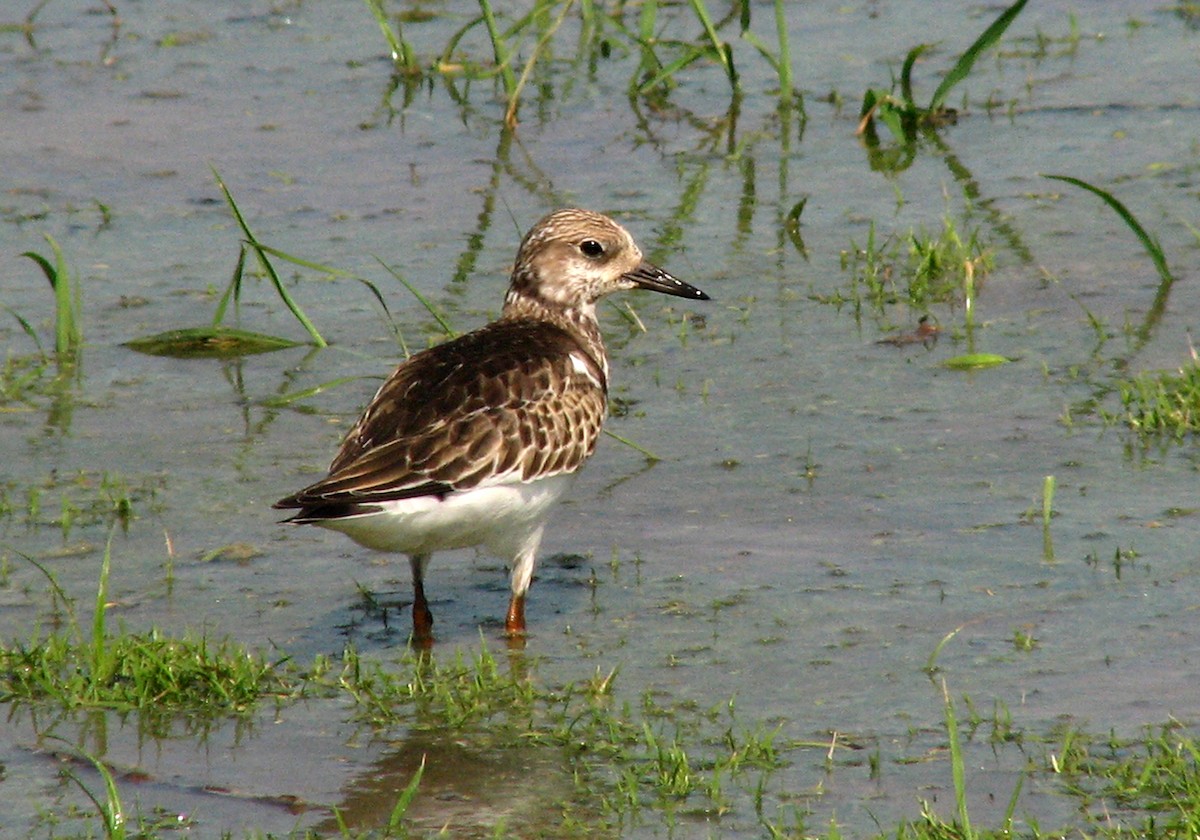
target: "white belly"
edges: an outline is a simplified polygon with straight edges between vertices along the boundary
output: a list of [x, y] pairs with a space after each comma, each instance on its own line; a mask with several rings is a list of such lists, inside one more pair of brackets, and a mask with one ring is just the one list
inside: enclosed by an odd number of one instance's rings
[[382, 503], [382, 510], [358, 516], [328, 520], [314, 524], [344, 533], [359, 544], [376, 550], [409, 554], [429, 554], [439, 550], [484, 546], [507, 561], [513, 559], [529, 536], [541, 526], [553, 505], [569, 486], [573, 476], [563, 474], [528, 483], [519, 482], [478, 488], [444, 497], [423, 497]]

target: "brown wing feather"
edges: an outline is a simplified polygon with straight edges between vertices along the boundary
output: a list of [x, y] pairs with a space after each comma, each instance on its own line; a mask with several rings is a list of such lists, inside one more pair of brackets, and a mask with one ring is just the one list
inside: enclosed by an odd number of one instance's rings
[[[371, 503], [424, 495], [440, 495], [474, 487], [498, 475], [518, 474], [523, 481], [574, 470], [594, 451], [607, 405], [603, 371], [568, 332], [541, 321], [501, 321], [416, 355], [399, 366], [378, 392], [342, 444], [326, 478], [275, 504], [277, 508], [310, 508]], [[571, 354], [586, 364], [587, 372], [578, 371]]]

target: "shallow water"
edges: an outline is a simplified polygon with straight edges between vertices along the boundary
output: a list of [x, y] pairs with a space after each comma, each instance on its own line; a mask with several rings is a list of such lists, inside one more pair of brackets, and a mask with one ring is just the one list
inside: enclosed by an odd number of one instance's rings
[[[922, 670], [941, 639], [961, 627], [936, 659], [953, 695], [1011, 710], [1014, 726], [1041, 733], [1066, 721], [1117, 734], [1196, 715], [1197, 454], [1192, 441], [1143, 451], [1120, 430], [1064, 414], [1116, 374], [1185, 363], [1195, 309], [1187, 264], [1195, 260], [1200, 128], [1196, 22], [1162, 8], [1131, 19], [1107, 5], [1032, 4], [965, 84], [971, 111], [898, 175], [873, 172], [854, 133], [862, 90], [886, 84], [910, 46], [947, 31], [916, 77], [923, 95], [995, 13], [948, 3], [805, 4], [792, 10], [796, 78], [807, 107], [781, 134], [766, 66], [741, 44], [744, 97], [732, 122], [727, 84], [719, 68], [695, 64], [662, 110], [632, 110], [623, 89], [631, 64], [614, 58], [587, 75], [552, 70], [524, 105], [519, 133], [503, 136], [492, 86], [476, 82], [460, 107], [441, 82], [392, 93], [378, 29], [360, 4], [118, 4], [121, 23], [59, 3], [43, 9], [32, 46], [14, 32], [0, 33], [0, 301], [49, 336], [51, 298], [24, 250], [47, 252], [42, 233], [53, 234], [83, 280], [86, 346], [78, 385], [0, 405], [5, 498], [0, 633], [26, 638], [51, 604], [44, 580], [18, 553], [38, 556], [85, 605], [94, 591], [105, 526], [84, 520], [64, 537], [54, 522], [63, 498], [92, 499], [105, 472], [132, 488], [137, 520], [113, 542], [113, 616], [131, 629], [202, 630], [305, 660], [353, 641], [365, 656], [395, 658], [403, 644], [408, 564], [369, 554], [332, 533], [279, 528], [269, 503], [320, 474], [344, 429], [400, 354], [365, 287], [303, 275], [293, 292], [334, 346], [220, 361], [139, 356], [121, 343], [159, 330], [206, 324], [236, 261], [239, 236], [211, 176], [215, 166], [263, 242], [370, 278], [379, 285], [410, 347], [433, 338], [427, 314], [373, 259], [394, 265], [465, 330], [497, 312], [519, 233], [550, 208], [573, 203], [615, 213], [662, 266], [713, 295], [710, 305], [630, 295], [647, 332], [605, 309], [615, 395], [633, 406], [609, 427], [663, 457], [650, 468], [636, 452], [607, 439], [553, 519], [542, 556], [584, 555], [585, 562], [544, 562], [528, 606], [538, 678], [551, 685], [619, 668], [621, 690], [709, 707], [735, 697], [741, 720], [781, 723], [783, 739], [828, 741], [834, 732], [867, 747], [825, 769], [824, 750], [801, 750], [772, 783], [812, 808], [812, 827], [836, 819], [857, 835], [919, 813], [919, 797], [953, 802], [945, 760], [909, 762], [943, 747], [941, 689]], [[308, 702], [240, 729], [146, 743], [131, 721], [106, 720], [93, 751], [153, 779], [131, 788], [140, 805], [197, 816], [202, 834], [323, 824], [327, 811], [289, 807], [297, 801], [385, 815], [426, 744], [376, 742], [354, 729], [344, 708]], [[945, 331], [935, 346], [877, 344], [891, 326], [913, 329], [917, 313], [890, 310], [885, 319], [820, 302], [851, 284], [839, 256], [869, 234], [939, 229], [946, 215], [993, 247], [997, 263], [977, 298], [975, 349], [1014, 357], [1015, 364], [964, 374], [939, 363], [967, 350], [959, 308], [934, 309]], [[416, 806], [429, 821], [498, 812], [532, 812], [566, 793], [553, 755], [507, 756], [540, 782], [517, 793], [495, 757], [437, 747], [446, 771]], [[436, 557], [429, 582], [441, 653], [493, 643], [507, 598], [502, 565], [467, 552]], [[29, 804], [0, 826], [19, 833], [38, 808], [59, 809], [82, 798], [61, 778], [42, 724], [15, 714], [0, 745], [0, 797]], [[1153, 321], [1158, 276], [1131, 234], [1097, 199], [1038, 173], [1067, 173], [1114, 191], [1161, 240], [1180, 281]], [[981, 822], [1002, 813], [1026, 757], [972, 744], [968, 782]], [[265, 283], [245, 289], [242, 327], [304, 338]], [[453, 4], [435, 21], [410, 28], [419, 52], [429, 53], [472, 13]], [[1051, 826], [1070, 815], [1053, 792], [1027, 788], [1018, 811]], [[270, 408], [268, 398], [345, 376], [365, 377], [292, 407]], [[1057, 476], [1052, 560], [1046, 556], [1039, 521], [1043, 477]], [[781, 218], [804, 196], [804, 256], [778, 231]], [[715, 836], [758, 836], [752, 813], [702, 827]], [[357, 584], [394, 602], [390, 626], [362, 610]], [[11, 357], [35, 349], [13, 318], [2, 317], [0, 334]], [[458, 761], [492, 782], [482, 789], [455, 788]], [[249, 547], [241, 561], [206, 558], [230, 543]], [[1038, 638], [1033, 652], [1014, 649], [1015, 628]], [[43, 510], [26, 522], [29, 488], [39, 488]], [[872, 779], [863, 753], [878, 748], [884, 771]], [[622, 833], [660, 834], [652, 823]]]

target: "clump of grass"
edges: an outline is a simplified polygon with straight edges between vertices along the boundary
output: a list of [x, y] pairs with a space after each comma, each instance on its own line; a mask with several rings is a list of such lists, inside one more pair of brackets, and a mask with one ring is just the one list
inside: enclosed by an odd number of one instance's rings
[[[1117, 383], [1123, 412], [1120, 419], [1141, 436], [1169, 436], [1178, 440], [1200, 431], [1200, 361], [1195, 358], [1188, 364], [1183, 366], [1176, 372], [1148, 372]], [[1110, 421], [1118, 418], [1110, 413], [1107, 417]]]
[[185, 712], [210, 717], [223, 714], [242, 714], [253, 708], [264, 696], [284, 694], [285, 684], [278, 674], [279, 663], [271, 663], [231, 641], [214, 642], [204, 637], [170, 638], [159, 632], [109, 634], [107, 627], [112, 536], [104, 549], [90, 628], [85, 629], [78, 619], [74, 600], [63, 591], [52, 574], [33, 558], [24, 558], [45, 575], [66, 617], [65, 629], [0, 646], [0, 701], [50, 703], [65, 708], [94, 708], [143, 712], [159, 720]]
[[972, 312], [976, 281], [993, 268], [993, 255], [978, 241], [978, 230], [972, 230], [965, 240], [961, 237], [953, 220], [946, 216], [939, 234], [930, 234], [924, 229], [909, 234], [907, 243], [909, 271], [911, 275], [906, 296], [912, 305], [923, 308], [934, 302], [949, 302], [961, 296], [969, 318]]
[[1102, 738], [1074, 729], [1065, 729], [1056, 751], [1047, 756], [1048, 770], [1081, 805], [1081, 812], [1100, 837], [1185, 838], [1200, 836], [1200, 744], [1179, 723], [1147, 730], [1144, 738], [1121, 740], [1112, 736]]
[[998, 43], [1003, 34], [1023, 9], [1028, 0], [1018, 0], [1005, 9], [959, 58], [942, 79], [926, 106], [917, 105], [913, 91], [912, 70], [917, 60], [931, 47], [927, 44], [920, 44], [910, 50], [902, 66], [897, 94], [895, 80], [890, 90], [868, 89], [864, 95], [860, 113], [860, 123], [858, 131], [870, 145], [879, 145], [873, 126], [875, 119], [885, 124], [898, 142], [911, 147], [916, 141], [920, 130], [936, 127], [955, 118], [955, 113], [944, 106], [951, 91], [969, 75], [979, 57]]
[[1018, 627], [1013, 629], [1013, 645], [1015, 650], [1022, 652], [1030, 652], [1036, 649], [1039, 645], [1038, 639], [1025, 629]]
[[377, 727], [417, 718], [417, 726], [460, 729], [506, 717], [511, 713], [529, 708], [535, 698], [531, 685], [501, 672], [497, 662], [486, 648], [468, 660], [460, 649], [452, 661], [444, 662], [418, 655], [406, 657], [407, 671], [403, 673], [388, 671], [377, 664], [364, 662], [352, 648], [345, 652], [339, 686], [356, 700], [359, 717]]
[[977, 284], [993, 265], [992, 252], [979, 241], [978, 231], [972, 230], [964, 239], [952, 218], [946, 217], [939, 232], [933, 235], [924, 229], [912, 229], [905, 235], [878, 241], [875, 225], [871, 223], [865, 244], [861, 247], [852, 241], [850, 249], [842, 252], [842, 267], [852, 273], [852, 285], [850, 291], [829, 301], [835, 303], [852, 302], [857, 316], [865, 306], [881, 315], [889, 306], [902, 305], [926, 313], [932, 306], [962, 301], [972, 323]]
[[[608, 9], [592, 0], [537, 0], [521, 15], [505, 18], [506, 8], [489, 0], [478, 0], [479, 12], [451, 35], [436, 58], [423, 64], [401, 31], [401, 16], [388, 16], [384, 0], [364, 0], [385, 38], [396, 72], [411, 78], [437, 74], [447, 81], [461, 75], [470, 80], [497, 79], [504, 95], [506, 127], [515, 128], [522, 95], [535, 68], [551, 51], [555, 37], [570, 14], [578, 12], [580, 40], [564, 51], [579, 61], [609, 60], [626, 54], [638, 57], [630, 77], [629, 90], [632, 96], [661, 96], [673, 87], [680, 72], [703, 61], [722, 70], [735, 99], [742, 91], [733, 44], [721, 33], [733, 24], [740, 24], [740, 37], [766, 60], [777, 77], [780, 106], [790, 106], [797, 98], [793, 82], [785, 0], [774, 0], [776, 48], [770, 47], [751, 30], [751, 3], [736, 4], [722, 15], [715, 15], [704, 0], [692, 0], [676, 5], [653, 0], [637, 4], [636, 20], [627, 20], [624, 3]], [[491, 56], [472, 56], [463, 47], [470, 34], [482, 29]], [[699, 24], [699, 32], [689, 31], [686, 36], [674, 33]], [[528, 55], [519, 73], [515, 63], [520, 55]]]

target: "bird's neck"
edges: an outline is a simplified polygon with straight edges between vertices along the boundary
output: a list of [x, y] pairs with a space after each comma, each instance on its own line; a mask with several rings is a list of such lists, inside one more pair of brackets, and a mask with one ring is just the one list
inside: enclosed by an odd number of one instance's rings
[[596, 316], [594, 303], [586, 303], [580, 306], [568, 306], [525, 293], [515, 288], [509, 288], [500, 317], [505, 320], [534, 320], [553, 324], [574, 336], [582, 347], [603, 372], [606, 380], [609, 375], [607, 356]]

